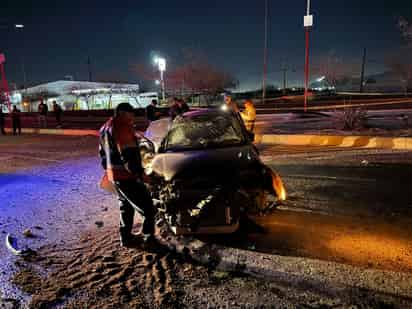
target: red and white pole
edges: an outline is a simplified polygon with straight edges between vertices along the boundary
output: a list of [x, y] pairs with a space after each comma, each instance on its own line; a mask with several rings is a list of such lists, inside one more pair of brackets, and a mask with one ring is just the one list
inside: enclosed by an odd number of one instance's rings
[[308, 93], [309, 83], [309, 37], [310, 29], [313, 25], [313, 15], [310, 15], [310, 0], [307, 0], [307, 9], [306, 16], [304, 16], [304, 25], [306, 34], [306, 38], [305, 59], [305, 73], [304, 71], [305, 78], [304, 87], [305, 85], [304, 98], [304, 112], [308, 111], [307, 110]]
[[268, 0], [265, 0], [265, 20], [264, 39], [263, 60], [263, 67], [262, 88], [262, 103], [265, 104], [266, 96], [266, 89], [267, 69], [267, 59], [268, 39]]
[[[0, 54], [0, 75], [1, 79], [0, 90], [0, 97], [4, 97], [3, 98], [8, 107], [9, 111], [10, 113], [11, 111], [11, 104], [9, 95], [10, 95], [7, 81], [4, 68], [5, 58], [4, 54]], [[0, 107], [1, 109], [2, 107], [2, 106]]]
[[308, 111], [307, 110], [308, 91], [309, 77], [309, 27], [306, 27], [306, 40], [305, 59], [305, 83], [304, 102], [304, 112]]

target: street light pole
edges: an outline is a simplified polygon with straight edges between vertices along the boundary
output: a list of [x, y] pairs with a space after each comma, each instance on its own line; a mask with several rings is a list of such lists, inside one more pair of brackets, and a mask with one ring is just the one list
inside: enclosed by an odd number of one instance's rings
[[162, 91], [162, 99], [164, 102], [165, 98], [165, 84], [164, 73], [166, 70], [166, 59], [161, 57], [157, 57], [157, 55], [154, 59], [154, 63], [158, 66], [158, 69], [160, 73], [160, 79]]
[[161, 81], [162, 95], [162, 99], [164, 102], [165, 98], [165, 84], [164, 77], [164, 73], [161, 69], [160, 73]]
[[304, 112], [308, 111], [307, 110], [308, 93], [309, 75], [309, 35], [310, 29], [313, 25], [313, 15], [310, 15], [310, 0], [307, 0], [307, 5], [306, 16], [304, 16], [304, 24], [306, 35], [305, 59], [305, 82], [304, 103]]
[[361, 72], [360, 85], [360, 93], [363, 93], [364, 87], [364, 81], [365, 71], [366, 55], [366, 48], [364, 48], [362, 62]]
[[263, 63], [263, 69], [262, 88], [262, 101], [263, 105], [265, 103], [266, 95], [266, 88], [267, 68], [267, 57], [268, 37], [268, 0], [265, 0], [265, 21], [264, 40]]
[[[24, 46], [22, 46], [21, 63], [22, 70], [23, 76], [23, 89], [26, 89], [27, 85], [27, 76], [25, 66], [24, 48]], [[21, 31], [23, 33], [24, 29], [25, 26], [22, 24], [15, 24], [14, 27], [17, 31]], [[22, 42], [24, 41], [24, 37], [23, 39], [22, 37]], [[23, 34], [22, 35], [23, 38]]]

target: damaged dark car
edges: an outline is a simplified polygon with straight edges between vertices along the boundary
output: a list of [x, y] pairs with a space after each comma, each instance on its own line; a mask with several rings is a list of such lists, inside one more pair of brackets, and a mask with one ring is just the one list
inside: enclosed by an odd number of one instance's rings
[[162, 119], [151, 123], [143, 136], [140, 136], [141, 149], [147, 184], [157, 207], [175, 234], [212, 233], [231, 233], [237, 230], [242, 212], [261, 212], [286, 199], [286, 192], [280, 177], [260, 160], [258, 151], [253, 142], [253, 133], [247, 131], [238, 114], [217, 109], [204, 109], [186, 113], [174, 119]]

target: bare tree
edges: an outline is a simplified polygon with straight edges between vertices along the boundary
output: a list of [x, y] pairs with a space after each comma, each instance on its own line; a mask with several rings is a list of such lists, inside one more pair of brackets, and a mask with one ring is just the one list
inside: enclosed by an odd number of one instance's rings
[[[194, 52], [189, 49], [183, 50], [183, 63], [179, 65], [173, 65], [169, 70], [165, 72], [165, 76], [167, 92], [175, 94], [187, 95], [200, 94], [204, 94], [209, 96], [213, 96], [229, 88], [233, 88], [237, 85], [237, 81], [232, 74], [213, 65], [208, 62], [205, 56], [200, 53]], [[140, 64], [133, 67], [133, 71], [141, 78], [145, 80], [155, 81], [158, 77], [158, 72], [154, 69], [144, 65]]]
[[407, 19], [403, 17], [399, 17], [397, 24], [399, 30], [402, 37], [407, 43], [408, 45], [402, 48], [398, 51], [387, 57], [386, 61], [386, 65], [398, 76], [400, 83], [406, 95], [412, 87], [412, 62], [411, 58], [412, 38], [412, 25]]
[[412, 44], [412, 25], [406, 18], [401, 16], [398, 20], [398, 27], [401, 32], [402, 37], [405, 39], [408, 44]]
[[391, 56], [386, 59], [386, 64], [391, 70], [398, 78], [401, 86], [404, 92], [406, 96], [408, 92], [412, 87], [412, 63], [410, 59], [406, 56], [400, 56], [405, 53], [401, 51], [401, 52]]
[[323, 55], [316, 59], [315, 63], [312, 67], [312, 72], [319, 76], [323, 76], [326, 82], [331, 86], [336, 88], [340, 85], [345, 83], [349, 81], [356, 71], [356, 64], [346, 61], [336, 55], [335, 51], [331, 50], [327, 55]]

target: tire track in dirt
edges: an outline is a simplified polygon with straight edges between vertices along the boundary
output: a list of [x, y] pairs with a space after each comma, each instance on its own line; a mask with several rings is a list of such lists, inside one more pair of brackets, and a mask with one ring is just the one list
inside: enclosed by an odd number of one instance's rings
[[[14, 283], [33, 296], [29, 307], [36, 308], [62, 306], [69, 308], [87, 307], [92, 308], [109, 308], [118, 307], [126, 304], [131, 307], [179, 307], [179, 293], [173, 288], [179, 286], [173, 275], [180, 263], [179, 259], [168, 251], [160, 249], [147, 252], [138, 248], [128, 249], [120, 248], [116, 233], [111, 230], [105, 230], [94, 236], [88, 235], [83, 238], [79, 244], [69, 250], [65, 250], [70, 244], [41, 248], [37, 254], [28, 259], [22, 264], [21, 271], [15, 276]], [[38, 285], [35, 289], [32, 285], [33, 280]]]

